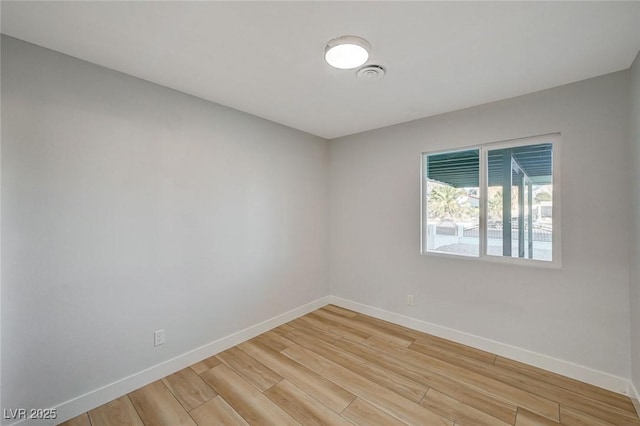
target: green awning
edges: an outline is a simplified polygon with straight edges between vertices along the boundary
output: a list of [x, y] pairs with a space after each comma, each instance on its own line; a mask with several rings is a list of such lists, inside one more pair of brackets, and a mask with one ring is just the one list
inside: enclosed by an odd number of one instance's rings
[[[503, 157], [510, 154], [513, 159], [535, 185], [544, 185], [552, 183], [552, 143], [502, 149], [488, 150], [489, 186], [502, 186], [503, 178]], [[427, 161], [427, 178], [460, 188], [465, 187], [479, 187], [479, 166], [480, 162], [478, 149], [439, 154], [429, 155]], [[512, 181], [514, 185], [518, 183], [518, 174], [513, 172]]]

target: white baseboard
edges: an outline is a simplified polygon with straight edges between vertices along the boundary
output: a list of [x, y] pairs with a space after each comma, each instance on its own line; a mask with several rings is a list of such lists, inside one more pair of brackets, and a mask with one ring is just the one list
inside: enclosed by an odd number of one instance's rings
[[640, 395], [632, 380], [630, 380], [629, 383], [629, 395], [637, 414], [640, 415]]
[[187, 352], [142, 371], [109, 384], [63, 403], [53, 408], [57, 409], [57, 419], [51, 421], [27, 419], [16, 422], [7, 426], [41, 426], [58, 424], [122, 396], [128, 393], [209, 357], [243, 342], [276, 327], [306, 314], [328, 304], [330, 296], [326, 296], [242, 330], [197, 348]]
[[625, 395], [630, 396], [630, 380], [584, 366], [489, 339], [445, 327], [378, 308], [355, 302], [335, 296], [329, 296], [330, 303], [364, 314], [459, 343], [463, 344], [537, 367]]

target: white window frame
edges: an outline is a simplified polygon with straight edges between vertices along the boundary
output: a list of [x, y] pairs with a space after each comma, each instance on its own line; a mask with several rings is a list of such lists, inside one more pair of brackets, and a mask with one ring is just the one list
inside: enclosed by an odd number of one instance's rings
[[[445, 150], [421, 152], [420, 161], [421, 180], [420, 185], [420, 251], [422, 255], [437, 257], [486, 261], [497, 263], [560, 269], [562, 256], [561, 227], [562, 222], [561, 213], [561, 173], [560, 169], [561, 159], [560, 149], [561, 141], [560, 133], [544, 135], [508, 140]], [[488, 173], [487, 169], [488, 151], [537, 144], [552, 143], [552, 183], [553, 187], [552, 200], [552, 261], [499, 256], [487, 255], [487, 214], [488, 202], [487, 198], [488, 188]], [[426, 156], [479, 149], [479, 192], [480, 200], [479, 223], [479, 256], [472, 256], [428, 251], [425, 246], [425, 236], [427, 220], [426, 187], [427, 180], [425, 166]]]

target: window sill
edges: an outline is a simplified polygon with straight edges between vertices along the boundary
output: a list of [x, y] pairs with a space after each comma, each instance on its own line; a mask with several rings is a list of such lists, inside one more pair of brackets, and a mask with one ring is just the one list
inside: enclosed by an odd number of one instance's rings
[[444, 253], [427, 251], [423, 251], [420, 255], [427, 257], [450, 259], [469, 261], [469, 260], [496, 264], [513, 265], [536, 268], [561, 270], [562, 266], [560, 260], [548, 261], [544, 261], [532, 259], [510, 258], [489, 255], [479, 256], [471, 256], [460, 254]]

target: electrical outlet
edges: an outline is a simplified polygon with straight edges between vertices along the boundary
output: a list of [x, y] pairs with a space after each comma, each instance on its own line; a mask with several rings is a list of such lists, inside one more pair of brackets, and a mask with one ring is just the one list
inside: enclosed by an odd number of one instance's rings
[[414, 306], [414, 296], [412, 295], [408, 295], [407, 298], [407, 305], [412, 306]]
[[158, 330], [154, 332], [154, 346], [164, 345], [165, 341], [165, 331], [163, 328], [162, 330]]

